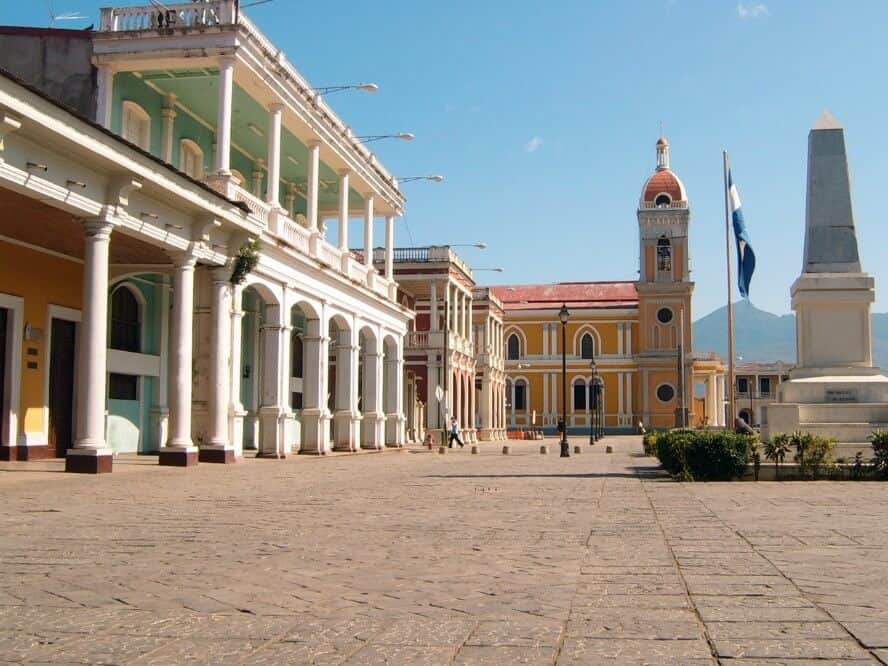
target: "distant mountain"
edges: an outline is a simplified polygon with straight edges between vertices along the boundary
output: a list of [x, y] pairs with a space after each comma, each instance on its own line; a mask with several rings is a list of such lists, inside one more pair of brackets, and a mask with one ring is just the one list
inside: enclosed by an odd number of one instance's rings
[[[795, 334], [795, 318], [793, 314], [779, 316], [759, 309], [746, 300], [734, 303], [735, 340], [734, 347], [736, 356], [742, 357], [742, 362], [771, 362], [780, 360], [791, 363], [796, 361]], [[693, 323], [694, 349], [700, 351], [714, 351], [727, 359], [727, 314], [725, 305]], [[888, 371], [888, 313], [877, 313], [872, 315], [873, 360], [876, 365]]]

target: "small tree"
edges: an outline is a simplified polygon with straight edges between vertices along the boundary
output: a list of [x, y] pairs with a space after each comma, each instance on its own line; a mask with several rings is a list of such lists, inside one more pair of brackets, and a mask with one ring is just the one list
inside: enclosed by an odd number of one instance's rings
[[761, 447], [759, 442], [755, 441], [750, 444], [752, 463], [753, 461], [754, 473], [754, 480], [758, 482], [759, 476], [761, 464]]
[[775, 478], [780, 481], [780, 467], [790, 450], [790, 435], [783, 433], [779, 433], [770, 440], [764, 443], [764, 450], [766, 458], [775, 462]]
[[872, 461], [873, 468], [877, 475], [883, 479], [888, 479], [888, 430], [883, 429], [873, 431], [870, 436], [871, 444], [874, 454]]

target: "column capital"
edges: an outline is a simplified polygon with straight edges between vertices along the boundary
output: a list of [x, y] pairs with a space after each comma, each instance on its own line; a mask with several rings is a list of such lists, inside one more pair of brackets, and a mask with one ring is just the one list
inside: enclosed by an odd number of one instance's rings
[[179, 252], [173, 251], [167, 253], [176, 269], [194, 269], [197, 263], [197, 257], [193, 251], [181, 251]]
[[284, 111], [285, 105], [279, 102], [277, 102], [267, 105], [267, 110], [271, 113], [276, 113]]
[[347, 178], [353, 174], [352, 170], [351, 170], [347, 168], [343, 168], [345, 169], [340, 169], [336, 171], [337, 175], [342, 179], [343, 178]]
[[308, 148], [320, 148], [322, 141], [318, 138], [313, 138], [306, 141], [305, 144]]
[[90, 218], [82, 219], [81, 221], [86, 237], [94, 237], [98, 239], [105, 239], [110, 238], [111, 233], [117, 224], [105, 217], [99, 218]]
[[237, 60], [237, 58], [233, 55], [222, 55], [217, 58], [217, 62], [220, 68], [233, 68]]

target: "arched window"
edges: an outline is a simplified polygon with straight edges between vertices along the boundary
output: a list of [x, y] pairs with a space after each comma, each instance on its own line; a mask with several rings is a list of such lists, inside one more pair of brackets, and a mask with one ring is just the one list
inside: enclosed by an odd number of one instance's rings
[[581, 339], [580, 354], [582, 359], [594, 359], [594, 341], [593, 336], [589, 333], [585, 333]]
[[656, 196], [655, 202], [655, 206], [659, 208], [668, 207], [671, 203], [671, 199], [669, 195], [664, 193], [662, 193]]
[[203, 178], [203, 161], [204, 157], [203, 152], [199, 145], [195, 142], [189, 139], [183, 139], [180, 144], [180, 170], [184, 173], [192, 178], [199, 180]]
[[517, 334], [512, 333], [509, 337], [507, 344], [507, 360], [518, 360], [520, 357], [520, 342]]
[[140, 312], [139, 303], [132, 291], [126, 287], [120, 287], [113, 292], [111, 300], [111, 324], [110, 347], [119, 350], [138, 353], [141, 351], [140, 344]]
[[672, 269], [672, 262], [671, 243], [669, 239], [665, 237], [661, 237], [657, 243], [657, 270], [661, 273], [671, 273]]
[[505, 407], [509, 410], [511, 410], [513, 406], [512, 401], [512, 380], [507, 378], [505, 382]]
[[587, 407], [587, 403], [586, 399], [587, 395], [587, 388], [585, 382], [582, 380], [576, 380], [573, 385], [573, 411], [585, 411]]
[[514, 402], [514, 407], [515, 411], [527, 411], [527, 384], [525, 380], [520, 379], [515, 381], [514, 390], [515, 399]]
[[122, 109], [121, 134], [124, 139], [136, 145], [146, 151], [150, 150], [150, 135], [151, 119], [149, 114], [140, 106], [134, 102], [126, 100], [122, 102]]

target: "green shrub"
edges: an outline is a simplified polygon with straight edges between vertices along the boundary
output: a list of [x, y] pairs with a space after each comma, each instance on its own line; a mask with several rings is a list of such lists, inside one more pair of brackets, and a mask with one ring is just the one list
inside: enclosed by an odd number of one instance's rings
[[673, 475], [686, 476], [688, 471], [685, 459], [685, 450], [688, 444], [694, 437], [696, 433], [690, 430], [673, 430], [663, 433], [657, 440], [657, 456], [664, 468]]
[[829, 474], [835, 466], [834, 457], [835, 441], [829, 438], [819, 436], [808, 433], [796, 432], [790, 436], [790, 442], [796, 449], [795, 461], [799, 464], [799, 473], [801, 478], [816, 480], [825, 474]]
[[755, 436], [718, 431], [705, 431], [698, 433], [685, 449], [685, 458], [688, 469], [693, 478], [702, 481], [724, 481], [742, 477], [751, 458]]
[[657, 440], [657, 456], [664, 468], [679, 480], [729, 480], [742, 476], [751, 457], [752, 447], [755, 440], [753, 436], [735, 434], [730, 432], [708, 431], [674, 430], [662, 434]]
[[780, 480], [780, 467], [790, 449], [790, 436], [784, 433], [779, 433], [770, 440], [764, 443], [764, 450], [766, 458], [775, 462], [775, 476], [776, 480]]
[[888, 479], [888, 430], [874, 430], [870, 436], [871, 444], [874, 454], [872, 461], [872, 465], [875, 472], [881, 479]]

